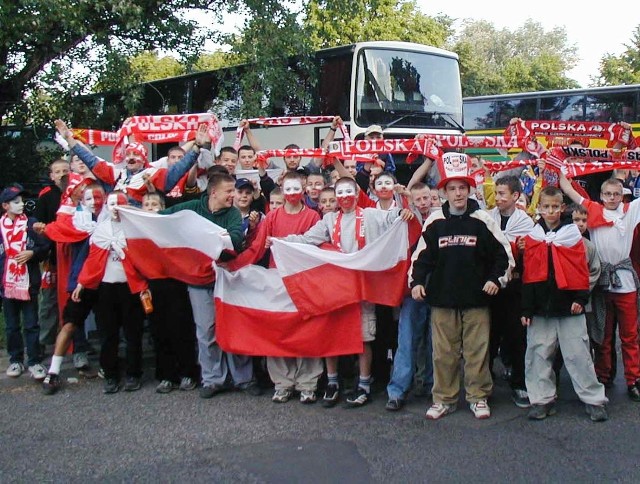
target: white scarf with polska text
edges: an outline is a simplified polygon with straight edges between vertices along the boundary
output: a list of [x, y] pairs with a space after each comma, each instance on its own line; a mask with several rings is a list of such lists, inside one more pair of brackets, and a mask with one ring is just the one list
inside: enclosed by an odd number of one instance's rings
[[27, 216], [23, 214], [18, 216], [13, 220], [6, 214], [0, 218], [0, 229], [2, 233], [2, 239], [5, 249], [5, 262], [3, 278], [4, 298], [26, 301], [30, 301], [29, 288], [30, 282], [29, 277], [28, 268], [26, 263], [20, 264], [16, 261], [16, 257], [26, 249], [27, 239], [27, 224], [28, 220]]

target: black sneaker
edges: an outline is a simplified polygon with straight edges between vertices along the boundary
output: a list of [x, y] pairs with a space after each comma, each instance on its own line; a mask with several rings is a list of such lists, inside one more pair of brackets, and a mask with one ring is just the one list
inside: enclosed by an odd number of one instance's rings
[[330, 384], [326, 387], [322, 402], [322, 407], [329, 408], [334, 407], [338, 403], [340, 394], [338, 385], [334, 384]]
[[253, 381], [240, 388], [240, 390], [247, 394], [251, 396], [260, 396], [264, 393], [263, 392], [262, 388], [254, 381]]
[[527, 417], [531, 420], [543, 420], [548, 416], [555, 415], [556, 411], [554, 402], [550, 402], [550, 403], [542, 405], [532, 405], [530, 410]]
[[585, 404], [585, 409], [591, 420], [595, 422], [600, 422], [608, 420], [608, 415], [606, 409], [604, 405], [597, 405]]
[[369, 392], [359, 386], [355, 391], [346, 398], [346, 408], [353, 408], [362, 407], [372, 400], [371, 399]]
[[224, 389], [222, 386], [213, 384], [215, 385], [203, 386], [200, 389], [199, 394], [200, 398], [207, 399], [211, 398], [216, 395], [224, 391]]
[[45, 395], [52, 395], [60, 389], [61, 385], [61, 380], [58, 374], [48, 373], [43, 381], [42, 390]]
[[113, 378], [106, 378], [103, 387], [103, 393], [108, 394], [112, 394], [117, 393], [120, 389], [120, 383], [117, 379]]
[[635, 402], [640, 402], [640, 390], [638, 387], [638, 382], [636, 382], [636, 384], [628, 386], [628, 390], [627, 392], [630, 399]]
[[141, 387], [141, 379], [138, 377], [131, 376], [127, 376], [125, 381], [124, 390], [128, 392], [138, 391]]
[[389, 411], [398, 411], [403, 407], [404, 403], [402, 399], [396, 398], [390, 398], [385, 406], [385, 409]]
[[528, 396], [527, 391], [522, 389], [513, 389], [512, 392], [512, 400], [518, 408], [529, 408], [531, 405]]

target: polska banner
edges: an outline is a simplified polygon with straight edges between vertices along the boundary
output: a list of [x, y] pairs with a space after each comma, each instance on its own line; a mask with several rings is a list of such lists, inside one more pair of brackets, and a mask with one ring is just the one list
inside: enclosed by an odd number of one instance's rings
[[115, 132], [111, 132], [92, 129], [72, 129], [73, 137], [85, 144], [99, 146], [108, 146], [116, 144], [118, 134]]
[[187, 141], [195, 138], [196, 132], [200, 124], [207, 124], [213, 150], [217, 153], [222, 145], [224, 137], [222, 129], [216, 116], [211, 113], [199, 113], [195, 114], [143, 116], [135, 116], [127, 119], [117, 133], [117, 138], [113, 152], [113, 164], [119, 164], [124, 156], [123, 150], [128, 137], [133, 136], [136, 142], [142, 142], [161, 143]]

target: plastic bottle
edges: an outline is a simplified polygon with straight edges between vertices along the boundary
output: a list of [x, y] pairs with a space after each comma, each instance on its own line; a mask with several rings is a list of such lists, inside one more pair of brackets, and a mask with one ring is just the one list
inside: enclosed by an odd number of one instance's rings
[[145, 313], [145, 314], [149, 314], [153, 312], [153, 308], [151, 291], [148, 289], [145, 290], [140, 292], [140, 297], [143, 309]]

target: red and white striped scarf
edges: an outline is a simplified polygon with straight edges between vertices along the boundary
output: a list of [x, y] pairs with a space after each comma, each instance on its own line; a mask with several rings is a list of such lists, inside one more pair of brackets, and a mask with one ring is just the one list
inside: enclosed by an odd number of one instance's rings
[[6, 214], [0, 218], [0, 229], [2, 233], [2, 238], [5, 249], [5, 262], [3, 278], [4, 298], [26, 301], [30, 300], [29, 289], [30, 282], [27, 264], [19, 264], [16, 260], [17, 255], [26, 250], [27, 238], [27, 227], [28, 217], [23, 214], [18, 216], [13, 220]]

